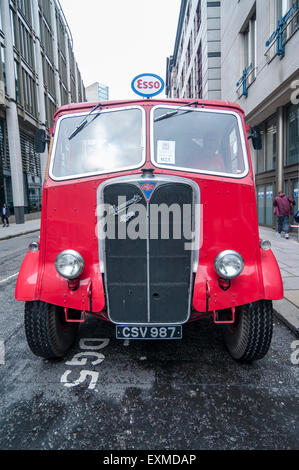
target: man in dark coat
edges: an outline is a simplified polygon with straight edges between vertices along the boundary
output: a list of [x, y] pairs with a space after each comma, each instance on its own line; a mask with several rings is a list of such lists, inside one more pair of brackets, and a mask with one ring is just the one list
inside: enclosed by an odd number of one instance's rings
[[278, 218], [278, 234], [281, 235], [283, 224], [285, 229], [285, 238], [289, 239], [289, 216], [293, 214], [293, 207], [295, 203], [294, 199], [289, 196], [285, 195], [284, 191], [280, 191], [277, 196], [274, 200], [273, 204], [274, 208], [274, 214], [276, 214]]
[[10, 213], [9, 209], [4, 202], [1, 212], [1, 215], [2, 219], [3, 227], [9, 227], [9, 219]]

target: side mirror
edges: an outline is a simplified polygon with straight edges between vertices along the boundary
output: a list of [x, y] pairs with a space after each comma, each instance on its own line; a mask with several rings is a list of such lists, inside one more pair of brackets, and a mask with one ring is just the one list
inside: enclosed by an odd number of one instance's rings
[[46, 132], [44, 129], [37, 129], [35, 135], [34, 145], [36, 153], [43, 153], [45, 150], [46, 145], [47, 141]]
[[262, 141], [260, 129], [258, 126], [254, 126], [250, 128], [251, 132], [251, 135], [248, 137], [252, 139], [252, 143], [255, 150], [261, 150], [262, 148]]

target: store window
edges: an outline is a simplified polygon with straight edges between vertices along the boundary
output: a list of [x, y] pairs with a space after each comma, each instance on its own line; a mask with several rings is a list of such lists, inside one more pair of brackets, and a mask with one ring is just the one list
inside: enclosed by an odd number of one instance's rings
[[257, 201], [258, 219], [258, 223], [260, 224], [264, 224], [264, 209], [265, 191], [265, 187], [263, 186], [259, 186], [257, 189]]
[[262, 149], [257, 151], [257, 173], [263, 173], [263, 172], [275, 170], [276, 166], [277, 154], [277, 116], [275, 115], [263, 123], [259, 125], [261, 131], [262, 141]]
[[265, 225], [270, 226], [272, 226], [273, 218], [273, 189], [272, 185], [267, 185], [266, 187], [266, 191], [265, 218]]
[[260, 128], [261, 135], [262, 141], [262, 147], [260, 150], [256, 150], [256, 172], [257, 174], [262, 173], [265, 171], [265, 136], [264, 125], [261, 125]]
[[258, 186], [257, 191], [257, 199], [258, 221], [259, 225], [264, 225], [272, 227], [273, 222], [273, 184], [268, 185]]
[[277, 148], [277, 118], [276, 116], [266, 122], [266, 166], [265, 170], [268, 171], [272, 170], [276, 168]]
[[299, 163], [299, 105], [290, 105], [287, 109], [287, 146], [286, 161], [286, 165], [290, 165], [294, 164]]
[[[294, 181], [293, 182], [293, 191], [292, 196], [295, 201], [294, 214], [299, 208], [299, 184], [298, 180]], [[297, 222], [293, 220], [293, 224], [296, 224]]]

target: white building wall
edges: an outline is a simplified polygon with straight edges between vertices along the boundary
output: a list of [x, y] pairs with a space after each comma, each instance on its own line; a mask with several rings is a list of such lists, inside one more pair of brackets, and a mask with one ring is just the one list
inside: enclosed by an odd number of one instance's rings
[[[289, 101], [292, 90], [290, 86], [292, 82], [299, 73], [299, 36], [298, 32], [287, 42], [285, 55], [282, 60], [276, 56], [269, 63], [265, 53], [267, 48], [265, 44], [276, 27], [276, 17], [275, 0], [248, 0], [244, 1], [232, 0], [222, 0], [221, 21], [222, 40], [221, 47], [222, 93], [222, 98], [237, 102], [244, 110], [248, 120], [253, 124], [257, 124], [271, 114], [276, 111], [277, 107], [285, 104]], [[244, 66], [242, 48], [243, 48], [242, 29], [250, 17], [255, 7], [256, 9], [256, 78], [248, 88], [248, 96], [238, 97], [236, 84], [240, 77]]]

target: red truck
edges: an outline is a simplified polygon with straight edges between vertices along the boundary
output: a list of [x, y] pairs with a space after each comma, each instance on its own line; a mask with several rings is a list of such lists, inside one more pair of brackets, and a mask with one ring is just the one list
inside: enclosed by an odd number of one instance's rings
[[[263, 358], [270, 347], [272, 332], [272, 300], [283, 296], [281, 275], [269, 242], [259, 238], [254, 180], [248, 141], [251, 137], [254, 148], [261, 148], [259, 128], [252, 128], [248, 139], [243, 110], [238, 105], [225, 101], [174, 99], [139, 99], [127, 101], [109, 101], [101, 103], [80, 103], [63, 106], [55, 114], [50, 144], [48, 165], [43, 191], [40, 239], [30, 245], [19, 274], [16, 287], [16, 300], [25, 301], [25, 328], [28, 344], [35, 355], [50, 359], [64, 356], [74, 341], [80, 324], [87, 314], [115, 324], [115, 337], [121, 339], [181, 339], [184, 323], [210, 317], [213, 322], [221, 325], [226, 346], [233, 358], [244, 363]], [[39, 131], [36, 138], [36, 150], [42, 152], [46, 144], [45, 132]]]

